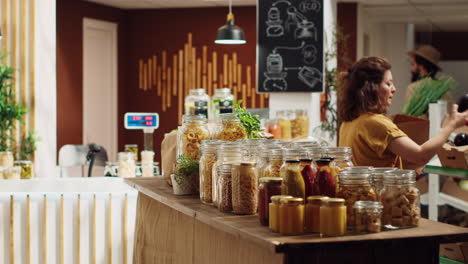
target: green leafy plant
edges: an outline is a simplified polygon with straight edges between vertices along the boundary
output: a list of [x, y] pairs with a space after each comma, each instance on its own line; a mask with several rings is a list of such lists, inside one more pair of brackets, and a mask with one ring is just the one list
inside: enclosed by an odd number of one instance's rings
[[21, 140], [21, 147], [20, 147], [18, 156], [19, 160], [32, 160], [34, 152], [36, 151], [37, 147], [36, 143], [41, 140], [41, 138], [37, 136], [36, 132], [29, 131], [26, 137]]
[[240, 120], [247, 133], [248, 138], [259, 138], [258, 132], [260, 132], [260, 121], [258, 115], [252, 115], [249, 111], [248, 113], [247, 109], [241, 106], [243, 100], [237, 100], [239, 101], [233, 103], [235, 107], [234, 112], [236, 115]]
[[23, 122], [23, 116], [26, 114], [27, 110], [22, 104], [16, 102], [15, 97], [15, 92], [12, 86], [14, 81], [14, 69], [6, 64], [4, 61], [4, 55], [0, 55], [0, 59], [2, 63], [0, 66], [0, 151], [12, 151], [12, 146], [15, 141], [15, 139], [12, 133], [16, 121]]
[[[194, 181], [198, 180], [199, 166], [199, 162], [196, 160], [189, 157], [183, 155], [179, 155], [176, 161], [175, 167], [175, 171], [174, 172], [176, 176], [174, 178], [179, 185], [183, 185], [183, 181]], [[197, 182], [193, 182], [192, 184], [197, 185]]]

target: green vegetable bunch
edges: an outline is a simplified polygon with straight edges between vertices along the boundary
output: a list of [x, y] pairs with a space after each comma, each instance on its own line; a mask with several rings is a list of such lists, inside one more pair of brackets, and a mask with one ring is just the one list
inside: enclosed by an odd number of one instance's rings
[[430, 78], [426, 78], [420, 81], [419, 87], [417, 87], [414, 94], [411, 98], [408, 104], [404, 107], [403, 114], [414, 116], [419, 116], [423, 115], [428, 112], [429, 103], [434, 102], [440, 99], [446, 93], [450, 90], [454, 89], [457, 84], [455, 80], [451, 77], [447, 75], [442, 75], [435, 80]]
[[198, 186], [199, 163], [197, 160], [183, 155], [179, 155], [176, 161], [175, 170], [176, 177], [175, 178], [176, 182], [180, 185], [184, 185], [182, 181], [188, 181], [186, 180], [193, 181], [191, 185]]
[[249, 112], [243, 107], [241, 107], [243, 100], [237, 100], [239, 101], [233, 103], [235, 107], [234, 112], [239, 119], [240, 119], [241, 123], [246, 131], [247, 133], [247, 137], [250, 138], [259, 138], [258, 132], [260, 132], [260, 121], [258, 115], [253, 115]]

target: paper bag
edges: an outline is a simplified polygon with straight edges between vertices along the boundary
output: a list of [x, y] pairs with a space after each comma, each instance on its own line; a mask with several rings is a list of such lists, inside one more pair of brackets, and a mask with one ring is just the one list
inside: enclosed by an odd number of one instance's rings
[[161, 156], [162, 174], [168, 184], [172, 185], [170, 176], [174, 170], [174, 165], [176, 161], [177, 149], [177, 131], [173, 131], [165, 134], [163, 140], [161, 144]]

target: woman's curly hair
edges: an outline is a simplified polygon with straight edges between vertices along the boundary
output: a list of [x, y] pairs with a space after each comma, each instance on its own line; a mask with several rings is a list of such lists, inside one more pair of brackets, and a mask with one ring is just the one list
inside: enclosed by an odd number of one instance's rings
[[379, 91], [380, 83], [382, 82], [385, 72], [391, 69], [391, 65], [386, 59], [379, 57], [364, 57], [354, 64], [347, 72], [340, 74], [342, 84], [339, 90], [338, 102], [339, 106], [338, 115], [341, 121], [351, 121], [355, 119], [362, 113], [368, 112], [385, 113], [381, 106], [380, 108]]

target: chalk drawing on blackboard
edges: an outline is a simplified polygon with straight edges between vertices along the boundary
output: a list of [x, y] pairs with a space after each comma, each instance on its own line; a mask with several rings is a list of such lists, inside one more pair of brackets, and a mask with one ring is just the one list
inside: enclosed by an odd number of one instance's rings
[[307, 20], [301, 20], [297, 25], [297, 27], [295, 31], [295, 37], [296, 39], [313, 38], [314, 41], [317, 41], [317, 30], [313, 22], [311, 22]]
[[287, 83], [285, 79], [287, 75], [287, 72], [283, 71], [283, 59], [281, 55], [274, 50], [273, 53], [269, 54], [267, 58], [267, 62], [266, 64], [267, 68], [267, 72], [264, 72], [265, 79], [263, 83], [263, 87], [265, 91], [287, 91]]
[[268, 16], [268, 20], [266, 21], [267, 27], [266, 33], [268, 37], [279, 37], [283, 35], [284, 33], [284, 29], [282, 25], [282, 21], [280, 18], [280, 10], [276, 7], [274, 6], [269, 9]]
[[321, 9], [321, 5], [319, 1], [317, 0], [303, 0], [299, 5], [299, 10], [304, 13], [306, 13], [310, 11], [319, 12]]
[[288, 4], [290, 7], [291, 3], [292, 2], [285, 0], [279, 0], [275, 1], [272, 5], [273, 6], [275, 6], [279, 4], [284, 3]]
[[306, 45], [306, 46], [302, 48], [301, 53], [303, 56], [303, 62], [308, 65], [309, 65], [313, 64], [316, 60], [317, 56], [317, 48], [313, 45]]
[[315, 86], [320, 85], [321, 87], [322, 81], [322, 73], [317, 69], [312, 67], [306, 66], [304, 66], [298, 73], [298, 78], [305, 84], [310, 88], [313, 89]]

